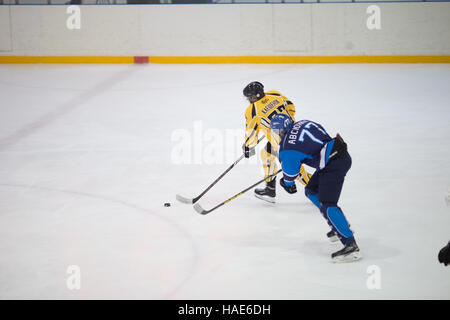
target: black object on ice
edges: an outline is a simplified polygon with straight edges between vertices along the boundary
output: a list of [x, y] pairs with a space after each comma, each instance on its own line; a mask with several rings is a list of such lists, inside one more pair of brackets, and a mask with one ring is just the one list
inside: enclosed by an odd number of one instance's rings
[[450, 263], [450, 240], [447, 245], [441, 249], [438, 255], [438, 259], [440, 263], [444, 263], [445, 267], [446, 266]]

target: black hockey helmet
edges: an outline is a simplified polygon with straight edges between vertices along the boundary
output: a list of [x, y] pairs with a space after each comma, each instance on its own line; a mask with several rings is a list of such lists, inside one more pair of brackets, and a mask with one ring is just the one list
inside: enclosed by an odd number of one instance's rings
[[257, 81], [255, 81], [250, 83], [245, 87], [243, 91], [243, 95], [252, 103], [253, 103], [264, 97], [264, 88], [263, 84]]

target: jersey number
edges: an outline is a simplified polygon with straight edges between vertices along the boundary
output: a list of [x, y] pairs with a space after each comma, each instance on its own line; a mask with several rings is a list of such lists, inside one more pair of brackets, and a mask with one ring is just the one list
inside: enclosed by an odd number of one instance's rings
[[323, 143], [324, 142], [314, 136], [308, 129], [310, 129], [311, 125], [313, 126], [324, 134], [326, 134], [323, 130], [314, 123], [312, 122], [310, 122], [306, 124], [301, 131], [299, 137], [299, 141], [302, 142], [304, 141], [306, 135], [313, 141], [322, 145]]
[[278, 106], [273, 112], [272, 112], [266, 117], [270, 120], [276, 115], [283, 112], [285, 110], [285, 106], [283, 105]]

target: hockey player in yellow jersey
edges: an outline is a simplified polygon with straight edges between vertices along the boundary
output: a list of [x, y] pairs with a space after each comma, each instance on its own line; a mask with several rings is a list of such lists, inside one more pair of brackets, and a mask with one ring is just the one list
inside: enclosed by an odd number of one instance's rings
[[[261, 131], [268, 140], [266, 146], [262, 149], [260, 154], [266, 178], [278, 170], [277, 160], [278, 156], [278, 143], [270, 133], [270, 122], [273, 116], [280, 113], [289, 115], [295, 123], [295, 107], [293, 103], [279, 92], [274, 90], [264, 92], [264, 87], [262, 83], [255, 81], [250, 83], [244, 88], [243, 93], [250, 103], [245, 112], [246, 126], [246, 131], [243, 149], [245, 157], [248, 158], [255, 154], [255, 149], [253, 148], [257, 143], [258, 139], [258, 135]], [[274, 203], [276, 194], [276, 178], [267, 179], [265, 188], [255, 189], [255, 197]], [[302, 165], [298, 179], [303, 185], [307, 184], [311, 176]]]

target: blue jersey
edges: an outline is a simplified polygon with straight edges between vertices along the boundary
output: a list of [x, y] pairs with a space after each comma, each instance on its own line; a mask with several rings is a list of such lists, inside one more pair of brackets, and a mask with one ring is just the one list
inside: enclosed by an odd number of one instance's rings
[[333, 147], [334, 141], [320, 124], [307, 120], [302, 120], [295, 123], [286, 133], [280, 144], [279, 157], [281, 163], [286, 185], [292, 185], [300, 172], [300, 168], [303, 163], [317, 169], [322, 169], [328, 163], [331, 151]]

